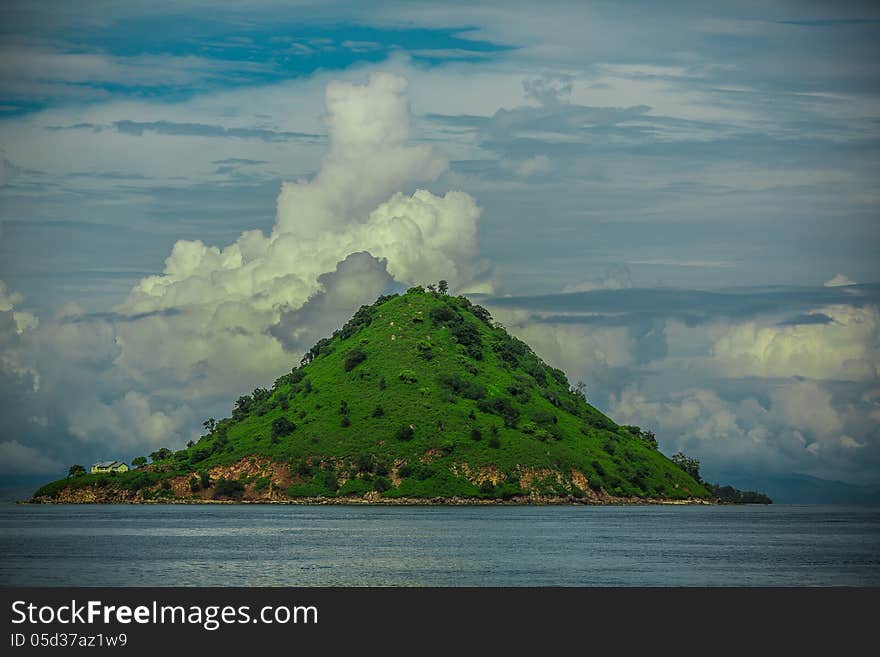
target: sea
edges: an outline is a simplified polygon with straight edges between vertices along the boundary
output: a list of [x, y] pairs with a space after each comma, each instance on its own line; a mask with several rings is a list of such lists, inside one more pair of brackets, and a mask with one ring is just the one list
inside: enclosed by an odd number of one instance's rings
[[0, 503], [0, 586], [652, 586], [880, 586], [880, 507], [870, 506], [462, 506], [143, 505], [19, 505]]

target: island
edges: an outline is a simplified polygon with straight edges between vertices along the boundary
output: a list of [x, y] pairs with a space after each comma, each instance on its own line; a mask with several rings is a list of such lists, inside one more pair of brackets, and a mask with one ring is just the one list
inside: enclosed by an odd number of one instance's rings
[[231, 503], [235, 502], [339, 504], [654, 504], [771, 502], [763, 495], [709, 484], [700, 478], [698, 461], [679, 453], [670, 458], [660, 452], [653, 432], [631, 425], [619, 425], [588, 403], [584, 384], [571, 384], [564, 372], [543, 362], [526, 343], [509, 334], [485, 309], [463, 296], [451, 296], [444, 280], [435, 285], [413, 287], [405, 293], [382, 296], [372, 305], [361, 307], [348, 322], [329, 337], [319, 340], [294, 367], [271, 386], [238, 397], [229, 418], [204, 421], [204, 435], [177, 452], [165, 448], [132, 460], [132, 468], [87, 472], [83, 466], [72, 466], [69, 476], [42, 486], [30, 501], [40, 503]]

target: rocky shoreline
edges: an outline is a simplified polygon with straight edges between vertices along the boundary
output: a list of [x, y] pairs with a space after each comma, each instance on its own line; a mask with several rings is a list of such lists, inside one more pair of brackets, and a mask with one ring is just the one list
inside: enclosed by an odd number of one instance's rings
[[213, 499], [191, 498], [141, 499], [124, 495], [95, 495], [93, 491], [80, 490], [64, 492], [79, 494], [61, 494], [56, 497], [41, 497], [19, 502], [19, 504], [102, 504], [175, 505], [247, 504], [260, 505], [281, 505], [402, 506], [552, 506], [575, 505], [593, 506], [616, 505], [703, 505], [716, 504], [718, 502], [697, 498], [672, 499], [604, 496], [599, 497], [549, 496], [532, 495], [501, 499], [454, 497], [415, 498], [411, 497], [382, 497], [375, 495], [336, 497], [306, 497], [282, 499]]

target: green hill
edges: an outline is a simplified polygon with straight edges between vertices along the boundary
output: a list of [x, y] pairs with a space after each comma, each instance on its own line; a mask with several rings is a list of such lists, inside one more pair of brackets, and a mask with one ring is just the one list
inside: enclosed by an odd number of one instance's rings
[[320, 340], [291, 372], [279, 378], [269, 390], [260, 388], [236, 400], [231, 418], [206, 422], [207, 433], [196, 443], [178, 452], [163, 450], [153, 454], [153, 462], [129, 473], [76, 476], [44, 485], [34, 496], [43, 501], [119, 501], [241, 499], [259, 500], [362, 501], [469, 498], [490, 500], [615, 502], [627, 499], [681, 499], [710, 497], [709, 489], [657, 450], [652, 434], [618, 425], [590, 405], [560, 370], [549, 367], [525, 344], [494, 323], [486, 310], [466, 299], [416, 287], [401, 295], [381, 296], [373, 306], [364, 306], [332, 337]]

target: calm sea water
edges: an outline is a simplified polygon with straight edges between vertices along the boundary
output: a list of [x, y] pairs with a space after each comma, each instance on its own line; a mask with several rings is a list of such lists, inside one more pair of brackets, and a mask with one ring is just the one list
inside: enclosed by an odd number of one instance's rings
[[803, 506], [679, 507], [665, 506], [591, 507], [422, 507], [260, 506], [30, 506], [2, 504], [0, 508], [0, 585], [172, 586], [451, 585], [589, 585], [627, 586], [758, 585], [880, 585], [880, 507]]

